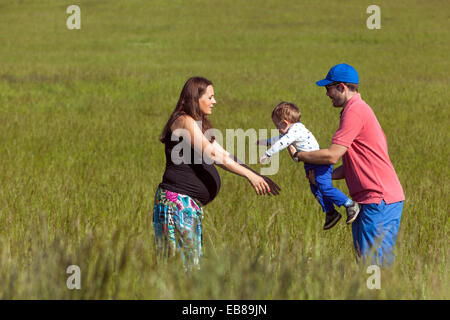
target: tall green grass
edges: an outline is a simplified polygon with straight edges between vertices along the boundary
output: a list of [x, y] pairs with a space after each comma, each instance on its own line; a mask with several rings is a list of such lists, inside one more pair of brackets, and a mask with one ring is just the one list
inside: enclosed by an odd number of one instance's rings
[[[65, 9], [72, 1], [23, 1], [3, 1], [0, 5], [0, 179], [0, 297], [11, 299], [388, 299], [449, 299], [449, 188], [448, 147], [449, 26], [447, 1], [380, 1], [382, 30], [366, 29], [366, 7], [372, 3], [357, 1], [189, 1], [76, 1], [81, 8], [82, 30], [67, 30]], [[217, 129], [271, 128], [270, 111], [280, 100], [293, 101], [300, 107], [304, 124], [314, 133], [322, 147], [327, 147], [338, 124], [339, 110], [333, 109], [323, 90], [314, 85], [333, 65], [344, 61], [355, 66], [360, 74], [362, 97], [372, 106], [386, 134], [390, 156], [404, 188], [406, 198], [398, 240], [396, 264], [381, 272], [381, 290], [368, 290], [366, 269], [355, 262], [350, 228], [342, 222], [327, 232], [321, 230], [324, 218], [310, 191], [301, 166], [291, 161], [284, 152], [280, 157], [280, 171], [272, 178], [283, 188], [279, 197], [257, 197], [247, 181], [221, 170], [222, 188], [217, 198], [204, 209], [204, 256], [200, 271], [185, 273], [180, 261], [156, 262], [152, 224], [153, 196], [164, 170], [163, 146], [157, 138], [175, 103], [186, 78], [198, 74], [212, 79], [218, 103], [210, 118]], [[82, 290], [68, 290], [66, 268], [73, 264], [81, 267]], [[334, 184], [347, 193], [343, 180]]]

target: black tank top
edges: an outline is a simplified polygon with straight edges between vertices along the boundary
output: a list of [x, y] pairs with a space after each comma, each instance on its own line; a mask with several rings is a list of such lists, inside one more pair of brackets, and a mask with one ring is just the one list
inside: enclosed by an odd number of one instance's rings
[[[199, 201], [202, 205], [206, 205], [216, 197], [219, 191], [221, 183], [219, 174], [214, 165], [205, 163], [201, 157], [191, 146], [186, 144], [181, 136], [179, 141], [170, 141], [170, 137], [171, 133], [169, 132], [165, 145], [166, 166], [160, 187], [175, 192], [187, 195]], [[172, 152], [175, 146], [175, 152], [177, 156], [175, 158], [175, 164], [172, 160]], [[190, 150], [190, 154], [183, 154], [183, 150]]]

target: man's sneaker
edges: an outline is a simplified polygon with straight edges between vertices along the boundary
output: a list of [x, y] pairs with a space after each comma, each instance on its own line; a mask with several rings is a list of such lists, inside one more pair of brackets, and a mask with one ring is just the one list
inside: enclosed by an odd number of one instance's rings
[[331, 211], [326, 213], [326, 219], [323, 228], [325, 230], [332, 228], [341, 218], [341, 214], [337, 211], [334, 209]]
[[351, 224], [357, 217], [359, 213], [361, 208], [360, 204], [354, 201], [353, 202], [350, 206], [346, 208], [347, 215], [347, 219], [346, 223], [349, 224]]

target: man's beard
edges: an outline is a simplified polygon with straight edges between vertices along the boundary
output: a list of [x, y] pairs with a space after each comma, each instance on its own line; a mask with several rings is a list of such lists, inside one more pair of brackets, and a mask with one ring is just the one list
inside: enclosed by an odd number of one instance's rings
[[338, 98], [332, 99], [332, 103], [334, 107], [343, 107], [345, 103], [345, 98], [343, 97]]

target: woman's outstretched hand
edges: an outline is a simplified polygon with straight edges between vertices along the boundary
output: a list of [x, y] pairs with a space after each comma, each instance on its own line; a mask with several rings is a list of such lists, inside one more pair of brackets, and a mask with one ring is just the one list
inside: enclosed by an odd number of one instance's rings
[[280, 191], [280, 187], [276, 184], [269, 178], [265, 176], [261, 175], [260, 176], [258, 173], [254, 173], [248, 177], [249, 180], [258, 195], [266, 194], [271, 195], [269, 194], [278, 195]]
[[[266, 182], [269, 186], [270, 188], [270, 192], [274, 195], [278, 195], [280, 193], [281, 189], [276, 183], [269, 178], [265, 176], [261, 175], [261, 176]], [[269, 194], [270, 196], [270, 193]]]
[[258, 195], [267, 194], [265, 193], [270, 194], [271, 191], [269, 185], [263, 177], [257, 174], [253, 173], [252, 173], [247, 177], [250, 182]]
[[[257, 188], [250, 178], [249, 180], [254, 188], [258, 195], [261, 194], [266, 194], [264, 193], [258, 193], [258, 189], [261, 190], [266, 190], [267, 194], [269, 195], [274, 194], [272, 195], [277, 195], [280, 193], [281, 189], [278, 185], [269, 178], [265, 176], [261, 175], [240, 161], [233, 155], [229, 153], [229, 157], [233, 159], [233, 160], [253, 173], [252, 177], [256, 184], [257, 183], [258, 188]], [[264, 183], [263, 181], [262, 183], [260, 179], [256, 179], [256, 177], [263, 179]]]

